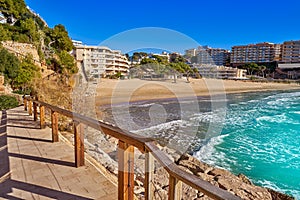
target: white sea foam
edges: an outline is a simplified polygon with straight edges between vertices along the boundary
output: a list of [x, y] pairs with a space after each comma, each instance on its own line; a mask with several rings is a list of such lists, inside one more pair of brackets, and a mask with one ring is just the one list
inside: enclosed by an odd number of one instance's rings
[[164, 130], [169, 130], [173, 128], [175, 126], [183, 126], [187, 124], [189, 124], [189, 122], [182, 120], [175, 120], [173, 121], [172, 121], [160, 124], [145, 128], [137, 130], [132, 130], [131, 132], [135, 133], [146, 132], [151, 132], [155, 131], [156, 132]]
[[299, 122], [290, 118], [287, 117], [286, 114], [279, 114], [281, 115], [269, 116], [263, 116], [256, 118], [256, 120], [258, 123], [262, 123], [262, 125], [265, 121], [268, 122], [280, 124], [281, 123], [295, 124], [295, 125], [299, 124]]
[[[221, 144], [224, 140], [225, 137], [229, 136], [229, 134], [225, 134], [227, 135], [222, 135], [209, 139], [206, 144], [201, 147], [197, 152], [194, 152], [193, 156], [197, 158], [202, 161], [212, 165], [216, 165], [217, 161], [224, 160], [225, 160], [225, 154], [221, 152], [217, 152], [215, 148], [215, 146]], [[222, 166], [228, 169], [230, 169], [230, 168], [229, 164], [228, 166]]]
[[258, 183], [264, 187], [270, 188], [276, 191], [278, 191], [284, 193], [288, 193], [293, 194], [291, 195], [297, 199], [295, 200], [300, 200], [300, 191], [298, 190], [285, 190], [279, 187], [274, 183], [270, 181], [266, 180], [258, 180], [257, 183]]
[[299, 114], [300, 116], [300, 111], [294, 111], [293, 113], [295, 114]]
[[156, 103], [149, 103], [147, 104], [133, 104], [130, 106], [139, 107], [149, 107], [155, 104]]

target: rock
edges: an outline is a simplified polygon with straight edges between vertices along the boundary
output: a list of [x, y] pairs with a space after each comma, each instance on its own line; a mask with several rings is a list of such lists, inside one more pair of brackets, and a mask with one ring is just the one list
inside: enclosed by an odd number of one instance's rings
[[162, 199], [163, 200], [168, 199], [168, 191], [160, 188], [161, 189], [155, 190], [154, 195], [154, 199]]
[[134, 189], [134, 193], [137, 194], [144, 194], [145, 193], [145, 189], [143, 187], [135, 186]]
[[266, 188], [264, 188], [247, 184], [242, 181], [237, 177], [230, 176], [226, 176], [218, 175], [215, 179], [218, 183], [220, 187], [221, 188], [228, 191], [231, 191], [236, 195], [246, 200], [262, 200], [260, 199], [268, 200], [272, 200], [271, 194], [270, 194]]
[[215, 176], [224, 176], [233, 177], [237, 177], [228, 171], [223, 169], [217, 168], [215, 168], [211, 170], [207, 173], [210, 175]]
[[183, 166], [179, 165], [178, 167], [184, 171], [186, 171], [188, 173], [192, 174], [194, 173], [187, 168]]
[[250, 185], [254, 185], [253, 184], [250, 179], [243, 174], [238, 174], [238, 176], [237, 177], [243, 181], [245, 183]]
[[191, 171], [196, 175], [200, 172], [202, 173], [206, 173], [212, 170], [213, 168], [210, 166], [202, 162], [201, 162], [195, 158], [191, 156], [184, 154], [186, 155], [182, 155], [180, 159], [178, 160], [178, 164], [187, 168]]
[[137, 186], [142, 187], [143, 186], [143, 182], [139, 181], [140, 180], [135, 179], [134, 184]]
[[165, 187], [169, 185], [169, 176], [168, 174], [163, 167], [161, 167], [156, 170], [155, 169], [153, 180], [154, 184], [160, 186], [161, 188]]
[[214, 176], [209, 175], [204, 173], [197, 173], [197, 176], [206, 181], [211, 182], [209, 183], [217, 182], [214, 180]]
[[272, 189], [268, 188], [267, 189], [270, 194], [271, 194], [272, 198], [272, 200], [295, 200], [295, 198], [285, 194], [280, 193]]
[[185, 184], [183, 184], [182, 189], [182, 199], [193, 199], [197, 198], [197, 195], [198, 191], [189, 186]]

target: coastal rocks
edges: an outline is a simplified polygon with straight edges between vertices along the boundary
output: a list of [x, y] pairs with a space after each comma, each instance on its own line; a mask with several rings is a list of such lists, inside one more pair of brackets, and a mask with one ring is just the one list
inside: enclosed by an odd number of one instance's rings
[[249, 185], [241, 181], [238, 177], [234, 178], [232, 176], [228, 177], [229, 176], [224, 176], [218, 175], [215, 179], [218, 183], [220, 188], [225, 189], [223, 190], [231, 191], [238, 196], [242, 197], [244, 199], [259, 199], [272, 200], [271, 194], [267, 191], [267, 189], [255, 186]]
[[[177, 165], [181, 169], [202, 179], [214, 185], [230, 192], [246, 200], [292, 200], [293, 198], [270, 189], [256, 186], [243, 174], [235, 175], [226, 170], [213, 167], [200, 161], [193, 157], [187, 154], [180, 155], [177, 151], [159, 145], [160, 150], [167, 154]], [[98, 132], [93, 132], [89, 131], [89, 133], [86, 137], [85, 141], [87, 153], [93, 157], [109, 171], [116, 176], [118, 174], [117, 151], [118, 149], [116, 140], [108, 136], [106, 136]], [[153, 176], [151, 183], [154, 187], [154, 199], [168, 199], [169, 179], [169, 175], [165, 169], [157, 162], [155, 162]], [[135, 167], [134, 165], [135, 172], [134, 193], [138, 199], [145, 199], [144, 177], [145, 173], [145, 155], [136, 149], [135, 154]], [[182, 186], [182, 199], [205, 200], [211, 199], [199, 191], [183, 183]]]
[[244, 183], [251, 185], [253, 185], [253, 183], [249, 180], [251, 179], [249, 179], [243, 174], [238, 174], [237, 177], [241, 179]]
[[292, 197], [285, 194], [280, 193], [269, 188], [267, 188], [268, 192], [271, 194], [272, 198], [272, 200], [294, 200], [296, 199]]
[[[186, 154], [181, 156], [179, 160], [176, 161], [180, 168], [191, 173], [212, 184], [230, 192], [246, 200], [275, 200], [280, 199], [289, 200], [294, 199], [286, 195], [282, 194], [273, 190], [261, 187], [255, 186], [244, 174], [240, 174], [236, 176], [228, 171], [223, 169], [215, 168], [209, 165], [204, 163], [189, 155]], [[183, 186], [183, 199], [198, 199], [201, 200], [206, 199], [210, 199], [197, 190], [193, 191], [191, 187], [185, 188]], [[197, 198], [195, 198], [195, 191]]]

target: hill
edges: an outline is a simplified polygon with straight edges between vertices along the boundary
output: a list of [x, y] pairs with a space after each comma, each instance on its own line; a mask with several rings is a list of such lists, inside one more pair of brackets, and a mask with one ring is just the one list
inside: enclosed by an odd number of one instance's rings
[[78, 71], [73, 56], [69, 53], [74, 47], [66, 29], [62, 24], [55, 25], [53, 28], [48, 27], [47, 23], [38, 15], [29, 8], [23, 0], [0, 0], [0, 75], [2, 74], [5, 78], [5, 83], [10, 85], [13, 90], [22, 92], [35, 90], [36, 84], [44, 81], [41, 75], [46, 70], [53, 70], [56, 77], [51, 79], [61, 83], [59, 85], [67, 85], [69, 78]]

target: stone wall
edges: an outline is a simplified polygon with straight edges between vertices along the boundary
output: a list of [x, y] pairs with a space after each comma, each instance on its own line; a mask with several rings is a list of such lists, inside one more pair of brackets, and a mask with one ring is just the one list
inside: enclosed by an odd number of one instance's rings
[[22, 58], [29, 54], [31, 54], [33, 57], [34, 61], [36, 65], [41, 66], [40, 59], [38, 53], [36, 49], [32, 44], [22, 43], [15, 42], [11, 41], [4, 41], [6, 42], [1, 42], [4, 48], [5, 48], [12, 53], [14, 53], [17, 57]]

